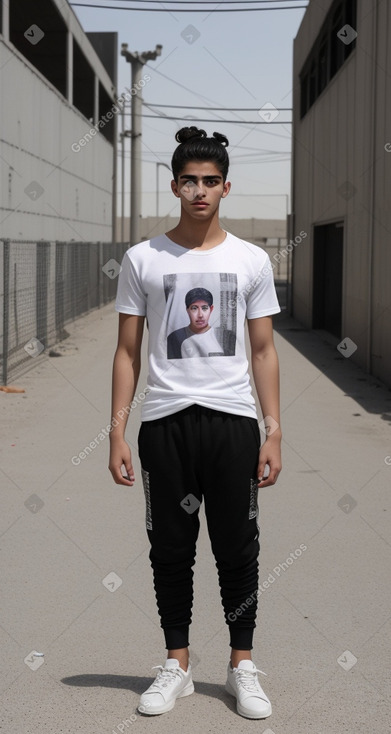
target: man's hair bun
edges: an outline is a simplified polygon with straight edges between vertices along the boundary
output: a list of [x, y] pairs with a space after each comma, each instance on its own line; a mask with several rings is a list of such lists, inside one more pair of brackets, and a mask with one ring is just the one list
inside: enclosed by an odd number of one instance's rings
[[184, 143], [194, 138], [206, 138], [207, 134], [205, 130], [199, 129], [194, 126], [189, 127], [185, 127], [176, 132], [175, 138], [178, 143]]
[[226, 136], [217, 132], [214, 132], [213, 135], [214, 138], [225, 147], [229, 146], [229, 142]]
[[[205, 130], [199, 129], [194, 126], [181, 128], [176, 134], [175, 138], [178, 143], [184, 143], [192, 139], [197, 139], [207, 138], [207, 134]], [[229, 142], [226, 136], [217, 132], [213, 132], [213, 138], [225, 147], [229, 146]]]

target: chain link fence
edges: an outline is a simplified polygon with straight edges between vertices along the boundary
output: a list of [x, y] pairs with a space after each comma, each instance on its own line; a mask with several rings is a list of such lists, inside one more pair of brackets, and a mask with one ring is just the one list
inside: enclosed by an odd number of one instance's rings
[[2, 346], [1, 365], [2, 384], [6, 385], [33, 365], [32, 357], [36, 357], [46, 349], [67, 337], [66, 324], [89, 312], [115, 299], [117, 287], [117, 277], [123, 255], [129, 247], [128, 243], [49, 242], [13, 241], [5, 239], [0, 241], [0, 342]]

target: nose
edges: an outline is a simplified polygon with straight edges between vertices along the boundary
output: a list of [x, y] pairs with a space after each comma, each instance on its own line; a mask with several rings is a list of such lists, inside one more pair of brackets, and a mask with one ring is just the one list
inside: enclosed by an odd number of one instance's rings
[[190, 181], [182, 187], [181, 192], [189, 201], [192, 201], [203, 196], [204, 192], [202, 181], [198, 183]]
[[204, 194], [204, 189], [202, 185], [203, 184], [195, 184], [194, 187], [193, 194], [194, 198], [199, 198], [203, 196]]

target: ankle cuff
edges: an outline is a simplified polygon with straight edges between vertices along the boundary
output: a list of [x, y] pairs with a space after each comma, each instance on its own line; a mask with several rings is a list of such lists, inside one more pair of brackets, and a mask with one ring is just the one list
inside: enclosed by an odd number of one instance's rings
[[233, 649], [240, 650], [253, 650], [253, 640], [254, 628], [246, 628], [230, 627], [230, 645]]
[[189, 646], [189, 626], [183, 626], [185, 627], [170, 628], [164, 629], [165, 640], [166, 644], [166, 649], [179, 649], [184, 648]]

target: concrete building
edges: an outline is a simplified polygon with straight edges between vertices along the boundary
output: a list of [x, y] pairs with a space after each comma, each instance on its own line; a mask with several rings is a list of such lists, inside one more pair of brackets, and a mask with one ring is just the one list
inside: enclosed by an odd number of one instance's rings
[[311, 0], [294, 43], [293, 153], [291, 238], [303, 231], [308, 234], [293, 250], [293, 315], [309, 328], [322, 329], [334, 336], [336, 344], [344, 340], [345, 355], [391, 386], [391, 290], [390, 286], [391, 258], [390, 236], [391, 232], [391, 98], [389, 92], [391, 73], [391, 55], [388, 48], [391, 35], [391, 14], [388, 0], [325, 0], [321, 4]]
[[116, 33], [85, 33], [68, 3], [60, 0], [1, 0], [0, 5], [0, 62], [2, 82], [0, 121], [1, 129], [0, 155], [1, 159], [0, 238], [39, 240], [111, 241], [116, 214], [115, 203], [117, 116], [115, 109], [118, 49]]

